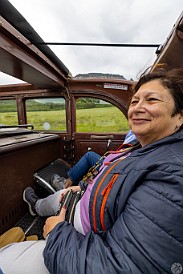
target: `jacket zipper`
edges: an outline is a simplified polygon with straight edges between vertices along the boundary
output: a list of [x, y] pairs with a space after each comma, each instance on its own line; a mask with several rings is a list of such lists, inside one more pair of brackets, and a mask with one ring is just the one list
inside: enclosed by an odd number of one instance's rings
[[124, 157], [114, 163], [112, 165], [109, 169], [105, 174], [99, 183], [96, 189], [93, 202], [92, 211], [93, 226], [95, 234], [97, 232], [97, 228], [96, 213], [96, 208], [97, 196], [101, 186], [103, 182], [112, 169], [120, 162], [125, 158], [127, 157]]
[[129, 150], [128, 152], [129, 149], [129, 148], [127, 149], [123, 149], [128, 151], [125, 151], [127, 152], [124, 156], [123, 154], [122, 157], [120, 159], [113, 163], [111, 163], [112, 165], [109, 169], [105, 174], [99, 183], [96, 189], [93, 200], [92, 211], [93, 228], [95, 233], [97, 232], [97, 228], [96, 213], [96, 208], [97, 196], [99, 192], [101, 186], [103, 182], [112, 169], [120, 162], [124, 159], [129, 155], [132, 153]]
[[103, 230], [106, 231], [105, 222], [104, 224], [105, 209], [107, 200], [111, 190], [119, 175], [120, 174], [114, 174], [111, 180], [108, 185], [104, 188], [101, 194], [103, 196], [103, 200], [101, 206], [100, 213], [100, 217], [101, 225]]

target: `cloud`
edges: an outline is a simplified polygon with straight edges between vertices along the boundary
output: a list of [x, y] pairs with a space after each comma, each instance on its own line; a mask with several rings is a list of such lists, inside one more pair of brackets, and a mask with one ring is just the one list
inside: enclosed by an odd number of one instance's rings
[[[121, 0], [76, 0], [38, 0], [25, 1], [19, 0], [9, 0], [20, 12], [46, 42], [73, 42], [108, 43], [125, 43], [160, 44], [164, 43], [172, 28], [179, 16], [182, 10], [183, 4], [182, 0]], [[70, 70], [73, 75], [81, 73], [97, 72], [122, 74], [127, 79], [136, 79], [139, 73], [152, 64], [155, 59], [155, 48], [114, 48], [58, 46], [51, 46], [51, 48]]]

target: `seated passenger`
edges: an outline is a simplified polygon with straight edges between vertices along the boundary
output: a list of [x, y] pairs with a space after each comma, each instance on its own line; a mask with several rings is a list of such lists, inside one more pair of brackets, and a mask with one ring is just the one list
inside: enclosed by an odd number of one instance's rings
[[[85, 174], [84, 171], [87, 171], [86, 166], [89, 168], [91, 164], [95, 164], [94, 165], [91, 172], [92, 173], [88, 172], [88, 176], [86, 174], [86, 181], [81, 180], [78, 186], [67, 187], [67, 191], [71, 188], [73, 192], [84, 190], [88, 184], [87, 180], [93, 182], [94, 179], [100, 170], [100, 172], [105, 168], [106, 162], [112, 161], [113, 158], [116, 159], [120, 158], [124, 153], [127, 150], [132, 147], [132, 143], [133, 144], [139, 143], [138, 142], [134, 134], [130, 130], [128, 134], [127, 134], [121, 149], [119, 149], [116, 151], [111, 151], [106, 157], [102, 157], [97, 154], [93, 152], [87, 152], [78, 162], [74, 167], [69, 170], [68, 175], [72, 174], [72, 178], [78, 178]], [[52, 186], [57, 187], [57, 192], [43, 199], [41, 199], [35, 194], [34, 190], [30, 187], [26, 188], [23, 194], [23, 200], [28, 204], [30, 213], [33, 216], [37, 214], [40, 216], [51, 216], [56, 214], [58, 207], [61, 195], [66, 192], [66, 191], [62, 186], [62, 182], [61, 182], [62, 178], [58, 174], [55, 178], [55, 182], [52, 182]], [[125, 147], [125, 149], [122, 148]], [[60, 186], [60, 191], [59, 189]]]
[[[83, 177], [86, 173], [87, 175], [88, 170], [92, 167], [97, 163], [98, 163], [97, 167], [97, 171], [99, 169], [105, 157], [100, 157], [102, 156], [92, 151], [88, 151], [68, 172], [68, 178], [61, 177], [57, 174], [53, 174], [51, 178], [50, 183], [56, 190], [58, 190], [69, 187], [74, 184], [75, 185], [77, 184], [79, 179]], [[133, 145], [138, 142], [135, 136], [132, 132], [130, 129], [126, 136], [123, 144], [129, 144]], [[106, 155], [109, 153], [107, 151]]]
[[[74, 226], [64, 220], [67, 208], [63, 208], [58, 216], [53, 216], [47, 219], [44, 228], [44, 236], [46, 240], [29, 243], [25, 242], [7, 246], [0, 250], [0, 266], [3, 272], [16, 274], [27, 273], [49, 273], [53, 274], [62, 273], [78, 273], [82, 274], [101, 273], [141, 274], [145, 273], [156, 274], [182, 272], [183, 266], [183, 231], [180, 224], [183, 223], [183, 98], [183, 69], [179, 69], [167, 71], [161, 69], [142, 76], [135, 86], [128, 112], [128, 119], [130, 127], [138, 139], [141, 147], [136, 146], [126, 150], [120, 157], [114, 157], [106, 163], [94, 179], [93, 183], [89, 183], [84, 194], [76, 206]], [[42, 251], [44, 258], [43, 262]]]

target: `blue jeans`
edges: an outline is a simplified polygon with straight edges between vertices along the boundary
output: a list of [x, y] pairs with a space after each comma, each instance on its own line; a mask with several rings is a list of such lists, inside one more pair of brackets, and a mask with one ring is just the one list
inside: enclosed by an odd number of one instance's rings
[[77, 183], [79, 179], [80, 179], [88, 172], [89, 168], [95, 165], [98, 160], [99, 160], [101, 156], [98, 154], [92, 151], [88, 151], [88, 152], [84, 154], [80, 160], [68, 171], [68, 175], [70, 179], [71, 179], [73, 183]]
[[[68, 175], [70, 179], [71, 179], [73, 183], [78, 183], [79, 180], [88, 172], [89, 168], [95, 165], [96, 163], [101, 157], [100, 155], [92, 151], [90, 151], [85, 154], [84, 155], [68, 172]], [[128, 144], [129, 143], [133, 145], [137, 143], [138, 142], [136, 138], [136, 137], [130, 129], [126, 136], [124, 142], [124, 144]], [[102, 165], [102, 163], [104, 159], [103, 157], [100, 162]], [[100, 168], [99, 166], [98, 169]]]

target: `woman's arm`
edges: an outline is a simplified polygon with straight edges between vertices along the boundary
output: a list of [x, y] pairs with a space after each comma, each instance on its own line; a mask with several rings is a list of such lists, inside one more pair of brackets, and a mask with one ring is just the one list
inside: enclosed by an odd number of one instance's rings
[[128, 261], [131, 261], [127, 256], [124, 251], [123, 252], [116, 242], [114, 243], [116, 247], [113, 249], [111, 249], [107, 242], [98, 235], [91, 232], [84, 236], [76, 231], [74, 227], [66, 222], [62, 222], [55, 227], [48, 237], [46, 247], [44, 251], [44, 256], [45, 264], [51, 274], [58, 274], [65, 273], [69, 274], [73, 273], [84, 274], [89, 274], [93, 273], [100, 274], [129, 273], [133, 273], [137, 274], [141, 273], [135, 266], [135, 265], [131, 262], [129, 267]]

